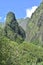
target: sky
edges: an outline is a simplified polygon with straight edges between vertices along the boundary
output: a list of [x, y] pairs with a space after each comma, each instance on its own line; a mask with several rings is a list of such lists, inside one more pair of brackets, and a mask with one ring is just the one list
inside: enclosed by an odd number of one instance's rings
[[0, 21], [4, 22], [3, 21], [5, 20], [7, 13], [11, 11], [12, 12], [14, 12], [17, 19], [19, 18], [23, 18], [28, 17], [30, 18], [32, 14], [37, 8], [40, 4], [41, 2], [41, 0], [0, 0]]

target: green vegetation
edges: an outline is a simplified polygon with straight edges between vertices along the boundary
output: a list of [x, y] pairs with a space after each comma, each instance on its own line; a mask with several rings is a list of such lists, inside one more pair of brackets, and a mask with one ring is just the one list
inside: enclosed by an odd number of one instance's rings
[[[43, 3], [41, 3], [41, 4], [35, 12], [36, 13], [33, 13], [32, 17], [30, 17], [32, 18], [27, 20], [26, 18], [25, 21], [28, 20], [27, 21], [27, 23], [25, 22], [26, 23], [26, 29], [21, 25], [21, 27], [17, 21], [19, 20], [16, 20], [15, 15], [13, 12], [9, 12], [7, 15], [5, 24], [4, 24], [2, 27], [0, 23], [0, 65], [43, 65]], [[21, 23], [20, 20], [18, 21]], [[27, 29], [27, 31], [25, 30]], [[22, 22], [23, 24], [23, 21]], [[26, 34], [25, 32], [26, 31]]]
[[35, 42], [33, 41], [38, 42], [36, 41], [40, 42], [37, 44], [37, 43], [35, 44], [43, 46], [43, 3], [40, 4], [40, 5], [32, 15], [32, 16], [29, 21], [27, 25], [27, 39], [25, 39], [29, 42]]
[[6, 37], [1, 35], [0, 40], [0, 65], [37, 65], [42, 64], [43, 65], [43, 48], [40, 46], [35, 45], [31, 43], [27, 43], [25, 42], [19, 45], [19, 44], [13, 41], [12, 41]]
[[6, 21], [4, 29], [4, 35], [6, 36], [12, 40], [16, 41], [16, 42], [20, 43], [24, 41], [26, 37], [25, 31], [23, 30], [21, 26], [20, 27], [15, 17], [15, 14], [12, 12], [10, 12], [7, 14]]

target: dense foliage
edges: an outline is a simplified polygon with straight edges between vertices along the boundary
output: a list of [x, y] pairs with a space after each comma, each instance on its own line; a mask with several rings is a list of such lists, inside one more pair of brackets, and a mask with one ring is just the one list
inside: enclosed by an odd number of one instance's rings
[[19, 45], [17, 44], [19, 43], [17, 43], [13, 41], [12, 41], [4, 36], [1, 35], [0, 40], [0, 65], [39, 65], [39, 64], [43, 65], [43, 48], [40, 46], [35, 45], [31, 43], [27, 43], [25, 42]]

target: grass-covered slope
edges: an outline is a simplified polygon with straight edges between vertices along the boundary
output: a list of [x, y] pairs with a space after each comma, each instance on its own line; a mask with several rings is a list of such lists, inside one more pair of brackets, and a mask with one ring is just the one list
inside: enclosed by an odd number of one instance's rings
[[34, 41], [37, 41], [41, 43], [42, 45], [43, 41], [43, 1], [40, 5], [32, 15], [31, 19], [30, 19], [28, 24], [27, 27], [27, 41], [32, 41], [30, 42]]

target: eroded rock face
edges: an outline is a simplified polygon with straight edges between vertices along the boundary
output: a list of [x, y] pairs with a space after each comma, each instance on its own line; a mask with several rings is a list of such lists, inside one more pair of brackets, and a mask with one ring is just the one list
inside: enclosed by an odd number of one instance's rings
[[21, 25], [20, 27], [15, 17], [15, 14], [12, 12], [10, 12], [7, 14], [5, 26], [4, 32], [5, 30], [5, 36], [6, 36], [12, 40], [19, 42], [23, 42], [25, 40], [26, 36], [25, 32], [22, 28]]

